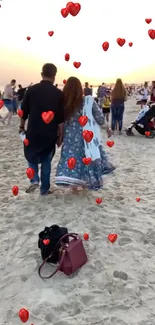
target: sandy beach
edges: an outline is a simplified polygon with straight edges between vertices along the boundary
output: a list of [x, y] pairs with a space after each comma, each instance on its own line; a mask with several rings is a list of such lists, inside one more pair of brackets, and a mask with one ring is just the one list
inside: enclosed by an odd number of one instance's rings
[[[0, 146], [1, 150], [0, 159], [0, 260], [0, 324], [15, 325], [22, 324], [18, 316], [19, 308], [25, 308], [29, 310], [30, 316], [28, 324], [43, 325], [155, 325], [155, 180], [154, 176], [155, 166], [155, 140], [142, 137], [135, 130], [135, 137], [128, 137], [124, 134], [114, 136], [115, 145], [111, 148], [106, 147], [107, 136], [105, 130], [102, 131], [103, 142], [112, 162], [117, 168], [113, 175], [105, 177], [104, 189], [97, 192], [88, 192], [84, 194], [74, 195], [67, 192], [63, 194], [56, 192], [52, 195], [47, 197], [41, 197], [37, 191], [31, 195], [24, 192], [29, 183], [25, 173], [27, 166], [23, 152], [23, 146], [18, 134], [19, 117], [14, 116], [11, 127], [6, 127], [0, 123]], [[88, 256], [88, 263], [72, 276], [68, 277], [61, 273], [46, 281], [40, 279], [38, 275], [38, 268], [42, 261], [38, 244], [38, 233], [43, 230], [45, 226], [50, 226], [56, 224], [68, 227], [69, 231], [78, 232], [82, 237], [85, 232], [89, 233], [89, 241], [83, 242]], [[138, 108], [135, 104], [136, 100], [131, 99], [126, 104], [124, 127], [127, 127], [136, 116]], [[59, 158], [60, 151], [58, 149], [52, 165], [52, 179], [53, 185], [57, 162]], [[109, 233], [118, 233], [118, 239], [113, 245], [106, 239]], [[14, 185], [19, 186], [19, 195], [14, 197], [11, 190]], [[104, 200], [101, 205], [96, 204], [96, 197], [100, 197]], [[120, 271], [124, 273], [123, 279], [118, 277]], [[52, 267], [47, 265], [47, 271], [52, 272]], [[137, 197], [141, 198], [140, 202], [136, 202]]]

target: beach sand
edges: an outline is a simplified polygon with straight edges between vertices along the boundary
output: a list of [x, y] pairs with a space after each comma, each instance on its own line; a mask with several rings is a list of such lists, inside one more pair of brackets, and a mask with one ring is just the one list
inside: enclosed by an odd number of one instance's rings
[[[27, 308], [30, 313], [28, 324], [41, 325], [132, 325], [155, 325], [155, 319], [155, 175], [155, 140], [142, 137], [135, 132], [136, 137], [114, 136], [115, 145], [111, 148], [106, 147], [106, 134], [104, 129], [102, 132], [104, 144], [112, 162], [117, 168], [113, 175], [105, 177], [104, 189], [97, 192], [91, 192], [77, 195], [56, 193], [47, 197], [40, 197], [39, 192], [35, 192], [31, 195], [24, 193], [29, 182], [25, 173], [27, 166], [23, 153], [23, 147], [18, 132], [19, 118], [14, 115], [11, 128], [0, 125], [0, 276], [0, 324], [15, 325], [22, 324], [18, 316], [19, 308]], [[69, 231], [77, 232], [82, 236], [87, 231], [90, 236], [89, 241], [84, 242], [89, 262], [70, 278], [59, 272], [54, 278], [45, 281], [40, 279], [38, 275], [38, 267], [42, 262], [40, 252], [38, 248], [38, 234], [46, 226], [50, 226], [56, 224], [68, 227]], [[126, 105], [124, 126], [128, 126], [130, 121], [134, 120], [139, 109], [135, 104], [135, 100], [129, 100]], [[58, 150], [52, 164], [52, 178], [53, 182], [60, 151]], [[113, 245], [106, 239], [109, 233], [118, 233], [118, 239]], [[14, 185], [19, 186], [19, 195], [14, 197], [11, 190]], [[100, 205], [96, 204], [96, 197], [102, 197], [104, 202]], [[123, 279], [115, 277], [120, 274], [114, 271], [124, 272]], [[46, 271], [50, 273], [53, 269], [48, 265]], [[140, 202], [136, 202], [136, 197], [140, 197]]]

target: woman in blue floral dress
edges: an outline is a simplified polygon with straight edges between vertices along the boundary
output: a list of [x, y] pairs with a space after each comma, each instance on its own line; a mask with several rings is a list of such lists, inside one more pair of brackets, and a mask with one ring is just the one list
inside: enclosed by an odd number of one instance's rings
[[[56, 176], [56, 185], [70, 186], [75, 192], [78, 187], [86, 188], [97, 190], [103, 186], [103, 176], [113, 171], [115, 168], [108, 160], [100, 139], [100, 134], [99, 125], [104, 125], [104, 117], [100, 109], [95, 101], [91, 96], [83, 97], [83, 91], [81, 83], [76, 77], [69, 77], [63, 91], [64, 92], [65, 108], [65, 117], [64, 136], [60, 160], [57, 167]], [[83, 131], [89, 132], [92, 131], [94, 136], [91, 142], [91, 144], [85, 141], [83, 137]], [[78, 119], [82, 116], [87, 116], [88, 122], [85, 126], [81, 126]], [[74, 168], [69, 168], [68, 160], [73, 157], [76, 163]], [[91, 163], [88, 165], [84, 164], [83, 158], [91, 158]], [[110, 130], [107, 128], [108, 137]]]

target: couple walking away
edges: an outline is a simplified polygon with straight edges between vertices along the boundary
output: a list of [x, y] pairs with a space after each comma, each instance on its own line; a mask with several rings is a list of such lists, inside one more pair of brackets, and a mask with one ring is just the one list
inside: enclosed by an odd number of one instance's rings
[[[29, 168], [34, 169], [35, 173], [34, 177], [31, 181], [31, 184], [26, 191], [28, 193], [32, 192], [38, 187], [41, 181], [40, 190], [41, 195], [46, 195], [51, 194], [50, 185], [51, 161], [55, 154], [56, 144], [59, 148], [62, 144], [60, 159], [58, 163], [56, 174], [56, 185], [60, 185], [69, 186], [76, 193], [79, 187], [97, 190], [103, 186], [103, 176], [111, 172], [116, 168], [108, 161], [107, 156], [103, 148], [100, 133], [100, 125], [104, 124], [104, 117], [99, 107], [91, 96], [83, 97], [83, 91], [81, 83], [77, 78], [73, 77], [69, 78], [63, 90], [63, 92], [54, 86], [55, 77], [58, 69], [52, 64], [48, 63], [42, 67], [42, 81], [28, 89], [23, 100], [22, 106], [23, 114], [20, 124], [19, 132], [25, 132], [26, 137], [29, 141], [29, 145], [24, 147], [24, 152]], [[42, 112], [54, 111], [54, 118], [48, 125], [42, 119]], [[83, 139], [82, 133], [85, 129], [94, 132], [94, 136], [90, 144]], [[79, 122], [79, 117], [85, 114], [88, 118], [88, 122], [83, 128]], [[68, 158], [76, 158], [76, 164], [74, 169], [68, 168]], [[93, 159], [89, 166], [85, 165], [82, 160], [84, 157]], [[25, 122], [28, 118], [27, 130], [25, 131]], [[41, 173], [39, 179], [39, 164], [41, 164]], [[107, 127], [107, 133], [109, 136], [109, 130]]]

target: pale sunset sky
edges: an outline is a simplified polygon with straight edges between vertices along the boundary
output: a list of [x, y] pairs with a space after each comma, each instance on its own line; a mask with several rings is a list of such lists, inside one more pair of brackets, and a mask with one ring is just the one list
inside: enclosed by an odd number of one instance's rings
[[[82, 82], [88, 81], [91, 84], [98, 84], [102, 82], [114, 82], [117, 77], [122, 78], [124, 82], [142, 82], [146, 80], [155, 80], [155, 40], [151, 40], [148, 35], [148, 29], [155, 29], [155, 0], [129, 0], [80, 0], [81, 10], [79, 14], [75, 17], [69, 15], [66, 19], [61, 16], [60, 10], [66, 6], [67, 1], [61, 0], [1, 0], [0, 17], [0, 85], [4, 85], [13, 78], [23, 85], [40, 81], [40, 75], [42, 64], [49, 62], [53, 63], [58, 67], [58, 72], [56, 78], [56, 82], [60, 84], [65, 79], [72, 75], [80, 78]], [[126, 39], [126, 43], [121, 49], [116, 42], [118, 37]], [[110, 42], [110, 46], [108, 51], [104, 52], [102, 48], [102, 43], [106, 41]], [[81, 66], [78, 70], [73, 67], [73, 61], [81, 61]], [[65, 53], [69, 53], [71, 57], [70, 62], [65, 62], [64, 57]], [[145, 18], [152, 18], [152, 22], [148, 25], [145, 21]], [[48, 37], [48, 31], [54, 31], [54, 36]], [[133, 42], [133, 47], [128, 47], [128, 42]], [[30, 41], [25, 40], [27, 36], [31, 37]]]

